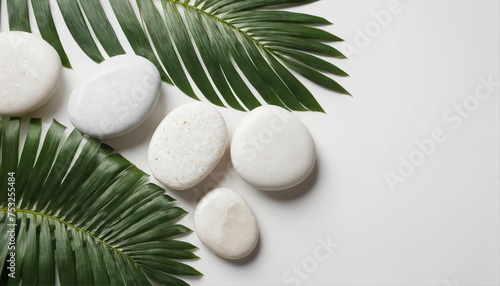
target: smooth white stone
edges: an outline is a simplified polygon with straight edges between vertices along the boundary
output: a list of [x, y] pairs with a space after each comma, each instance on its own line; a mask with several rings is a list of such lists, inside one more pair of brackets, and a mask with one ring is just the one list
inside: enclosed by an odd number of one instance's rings
[[62, 71], [62, 65], [59, 56], [55, 49], [41, 38], [32, 34], [24, 32], [5, 32], [0, 34], [0, 115], [19, 116], [31, 112], [45, 104], [52, 96], [59, 85]]
[[310, 133], [304, 124], [290, 112], [277, 106], [261, 106], [248, 113], [235, 130], [231, 144], [231, 156], [233, 165], [240, 176], [246, 181], [257, 188], [264, 190], [280, 190], [290, 188], [300, 183], [308, 177], [314, 167], [316, 159], [316, 151], [314, 141]]
[[178, 107], [169, 113], [160, 124], [153, 135], [149, 146], [148, 157], [151, 172], [159, 181], [174, 190], [183, 190], [194, 186], [203, 180], [214, 168], [223, 156], [228, 143], [228, 135], [226, 125], [222, 116], [215, 108], [208, 104], [200, 102], [192, 102]]
[[71, 95], [68, 106], [69, 117], [74, 126], [80, 131], [93, 137], [102, 139], [116, 137], [127, 133], [134, 129], [147, 119], [153, 110], [158, 100], [161, 83], [160, 75], [155, 65], [145, 58], [134, 55], [120, 55], [105, 60], [89, 73], [83, 79], [75, 88]]
[[201, 199], [196, 208], [194, 216], [195, 231], [200, 239], [211, 251], [220, 256], [229, 259], [240, 259], [250, 254], [256, 246], [259, 239], [259, 231], [257, 222], [251, 209], [242, 197], [231, 189], [223, 188], [218, 188], [209, 192]]

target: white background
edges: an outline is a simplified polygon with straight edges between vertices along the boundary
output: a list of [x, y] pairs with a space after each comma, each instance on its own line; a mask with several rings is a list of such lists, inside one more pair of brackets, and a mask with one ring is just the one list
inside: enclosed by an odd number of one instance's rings
[[[232, 170], [226, 155], [213, 174], [193, 190], [169, 193], [178, 199], [178, 205], [191, 212], [180, 222], [193, 228], [193, 211], [201, 194], [217, 183], [221, 186], [233, 188], [247, 200], [258, 220], [261, 232], [260, 244], [249, 258], [235, 262], [216, 257], [202, 244], [194, 233], [183, 238], [201, 247], [196, 252], [202, 259], [189, 263], [206, 275], [188, 281], [194, 285], [294, 285], [296, 281], [304, 285], [499, 285], [499, 88], [465, 117], [453, 112], [454, 105], [471, 104], [481, 77], [499, 82], [499, 1], [495, 0], [400, 0], [322, 0], [293, 10], [322, 16], [336, 24], [324, 28], [347, 40], [333, 45], [349, 54], [350, 60], [331, 60], [351, 74], [350, 78], [335, 78], [352, 93], [353, 97], [336, 94], [305, 81], [327, 113], [296, 113], [309, 128], [317, 144], [318, 163], [311, 177], [298, 187], [283, 192], [267, 192], [254, 189], [239, 178]], [[150, 137], [161, 120], [172, 109], [191, 100], [174, 87], [163, 84], [161, 98], [152, 116], [138, 129], [124, 136], [105, 141], [142, 169], [148, 171], [147, 150]], [[47, 124], [54, 118], [71, 128], [66, 105], [73, 86], [95, 65], [79, 50], [64, 26], [60, 14], [56, 11], [56, 21], [74, 69], [64, 70], [62, 84], [51, 101], [39, 110], [24, 117], [42, 117]], [[442, 130], [445, 141], [436, 144], [436, 149], [417, 164], [413, 173], [391, 188], [384, 176], [388, 171], [397, 175], [401, 158], [407, 159], [419, 150], [415, 141], [428, 139], [436, 129]], [[245, 113], [220, 108], [231, 134]], [[316, 249], [329, 240], [336, 246], [331, 253]], [[6, 8], [2, 7], [2, 31], [6, 31]], [[302, 274], [294, 273], [294, 265], [301, 268]], [[378, 18], [391, 12], [390, 18]]]

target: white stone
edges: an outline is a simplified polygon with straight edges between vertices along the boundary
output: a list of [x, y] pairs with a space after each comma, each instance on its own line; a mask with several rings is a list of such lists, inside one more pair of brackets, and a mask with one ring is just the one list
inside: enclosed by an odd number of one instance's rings
[[52, 96], [59, 85], [62, 71], [62, 65], [59, 56], [55, 49], [41, 38], [32, 34], [24, 32], [5, 32], [0, 34], [0, 115], [15, 116], [19, 116], [31, 112], [45, 104]]
[[259, 239], [259, 231], [257, 222], [251, 209], [242, 197], [231, 189], [223, 188], [218, 188], [209, 192], [201, 199], [196, 208], [194, 216], [195, 231], [200, 239], [211, 251], [220, 256], [229, 259], [239, 259], [243, 258], [251, 253], [257, 244]]
[[290, 112], [277, 106], [261, 106], [248, 113], [235, 130], [231, 144], [231, 156], [233, 165], [240, 176], [246, 181], [257, 188], [264, 190], [280, 190], [290, 188], [300, 183], [308, 177], [314, 167], [316, 159], [316, 151], [314, 141], [310, 133], [304, 124]]
[[68, 106], [69, 117], [74, 126], [80, 131], [93, 137], [103, 139], [116, 137], [127, 133], [134, 129], [147, 119], [153, 110], [158, 100], [161, 83], [160, 75], [155, 65], [145, 58], [134, 55], [120, 55], [105, 60], [88, 73], [75, 88], [71, 95]]
[[169, 113], [160, 124], [153, 135], [149, 146], [148, 157], [151, 172], [159, 181], [174, 190], [183, 190], [194, 186], [203, 180], [214, 168], [223, 156], [228, 143], [228, 135], [226, 125], [222, 116], [215, 108], [208, 104], [200, 102], [192, 102], [178, 107]]

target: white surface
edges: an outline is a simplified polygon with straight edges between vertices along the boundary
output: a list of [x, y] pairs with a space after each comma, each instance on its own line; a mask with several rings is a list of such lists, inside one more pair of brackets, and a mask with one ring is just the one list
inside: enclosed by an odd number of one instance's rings
[[288, 189], [304, 181], [310, 174], [315, 164], [316, 158], [314, 141], [306, 126], [291, 112], [281, 107], [266, 105], [257, 108], [248, 113], [241, 121], [234, 132], [230, 149], [231, 161], [237, 173], [246, 181], [256, 188], [273, 191]]
[[96, 138], [114, 138], [125, 134], [136, 128], [147, 119], [152, 112], [158, 100], [161, 83], [160, 75], [155, 65], [145, 58], [134, 55], [120, 55], [108, 59], [95, 66], [78, 84], [71, 93], [68, 108], [69, 117], [73, 125], [82, 132]]
[[[250, 187], [232, 171], [226, 155], [213, 174], [191, 192], [170, 192], [182, 207], [191, 212], [181, 222], [193, 228], [193, 212], [197, 200], [205, 189], [212, 189], [216, 180], [220, 186], [238, 190], [251, 207], [259, 223], [261, 238], [256, 250], [248, 259], [236, 263], [220, 258], [206, 249], [194, 233], [184, 238], [200, 247], [196, 254], [202, 258], [190, 264], [206, 274], [201, 278], [187, 280], [194, 285], [293, 285], [282, 278], [304, 263], [312, 273], [303, 273], [302, 285], [499, 285], [499, 86], [495, 87], [490, 98], [482, 101], [474, 112], [450, 122], [445, 121], [443, 115], [473, 96], [481, 78], [489, 78], [499, 82], [499, 0], [402, 0], [397, 14], [364, 44], [347, 60], [331, 60], [350, 74], [350, 78], [336, 78], [353, 94], [353, 98], [329, 92], [313, 84], [307, 83], [327, 113], [296, 113], [310, 130], [315, 140], [318, 156], [317, 166], [308, 180], [292, 191], [282, 192], [264, 192]], [[373, 13], [387, 9], [389, 0], [322, 0], [294, 10], [323, 16], [336, 24], [325, 28], [347, 40], [334, 46], [354, 46], [357, 32], [376, 22]], [[152, 134], [167, 112], [184, 103], [193, 101], [173, 87], [163, 84], [160, 100], [152, 115], [143, 126], [121, 138], [105, 141], [143, 169], [148, 171], [147, 148]], [[57, 23], [75, 70], [64, 70], [61, 87], [51, 101], [41, 109], [27, 116], [42, 116], [47, 124], [54, 117], [70, 127], [66, 107], [70, 91], [87, 71], [95, 65], [75, 46], [57, 13]], [[442, 129], [447, 139], [437, 147], [411, 175], [391, 189], [384, 176], [387, 171], [396, 172], [400, 162], [399, 157], [408, 158], [409, 154], [418, 148], [414, 141], [430, 138], [436, 128]], [[231, 134], [244, 114], [230, 109], [219, 109], [226, 119]], [[2, 7], [2, 30], [6, 29], [6, 8]]]
[[180, 106], [170, 112], [158, 126], [151, 139], [148, 151], [149, 166], [152, 173], [158, 180], [170, 188], [176, 190], [184, 190], [192, 187], [201, 182], [218, 164], [225, 152], [228, 142], [228, 133], [224, 119], [220, 113], [208, 103], [198, 102], [191, 102]]
[[200, 201], [197, 206], [194, 215], [194, 221], [196, 234], [205, 245], [216, 254], [227, 259], [241, 259], [249, 255], [255, 248], [259, 239], [259, 235], [258, 224], [251, 209], [245, 201], [239, 194], [232, 190], [227, 188], [217, 188], [207, 193]]
[[5, 115], [19, 116], [35, 110], [48, 101], [54, 94], [59, 84], [61, 78], [62, 68], [60, 59], [55, 49], [40, 37], [24, 32], [13, 31], [13, 32], [0, 33], [0, 114]]

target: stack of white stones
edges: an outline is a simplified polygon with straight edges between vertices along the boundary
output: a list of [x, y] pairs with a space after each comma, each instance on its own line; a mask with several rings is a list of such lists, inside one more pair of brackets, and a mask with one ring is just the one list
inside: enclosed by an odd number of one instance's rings
[[[69, 103], [69, 117], [76, 128], [92, 137], [111, 138], [126, 134], [141, 124], [151, 113], [159, 97], [161, 79], [157, 68], [146, 59], [135, 55], [121, 55], [105, 60], [89, 73], [72, 92]], [[232, 162], [237, 172], [245, 181], [259, 189], [272, 191], [288, 189], [299, 184], [307, 178], [315, 165], [316, 157], [315, 145], [311, 135], [303, 123], [287, 110], [274, 106], [262, 106], [248, 113], [234, 132], [230, 149]], [[186, 190], [199, 183], [212, 172], [226, 151], [229, 140], [225, 122], [221, 114], [212, 106], [201, 102], [193, 102], [179, 107], [170, 112], [159, 125], [151, 140], [148, 152], [148, 159], [152, 173], [159, 181], [174, 190]], [[0, 115], [20, 115], [33, 111], [49, 100], [57, 88], [61, 75], [61, 63], [56, 51], [42, 39], [25, 32], [0, 33]], [[211, 191], [200, 200], [195, 213], [195, 227], [200, 240], [216, 254], [228, 259], [240, 259], [250, 254], [257, 245], [259, 238], [259, 228], [252, 210], [240, 195], [228, 188], [218, 188]]]
[[[260, 189], [274, 191], [288, 189], [299, 184], [307, 178], [315, 165], [316, 157], [315, 145], [311, 135], [305, 125], [290, 112], [282, 108], [274, 106], [262, 106], [248, 113], [236, 129], [231, 142], [231, 156], [233, 165], [240, 176], [250, 184]], [[155, 131], [150, 144], [148, 157], [151, 171], [156, 178], [171, 189], [180, 190], [189, 189], [203, 180], [217, 165], [225, 152], [228, 140], [228, 134], [224, 119], [216, 109], [206, 103], [196, 102], [178, 107], [168, 114]], [[228, 259], [241, 259], [250, 254], [258, 243], [259, 237], [258, 225], [252, 210], [241, 196], [232, 190], [225, 188], [216, 188], [205, 195], [198, 204], [194, 219], [196, 231], [201, 241], [215, 254]]]
[[[91, 136], [102, 139], [116, 137], [127, 133], [137, 127], [149, 117], [158, 99], [161, 81], [160, 75], [156, 67], [147, 59], [133, 55], [119, 55], [106, 60], [100, 64], [85, 77], [73, 91], [69, 103], [69, 116], [74, 126], [82, 132]], [[38, 36], [24, 32], [7, 32], [0, 35], [0, 115], [9, 116], [20, 116], [38, 109], [52, 97], [59, 85], [62, 71], [62, 66], [59, 56], [54, 48]]]

